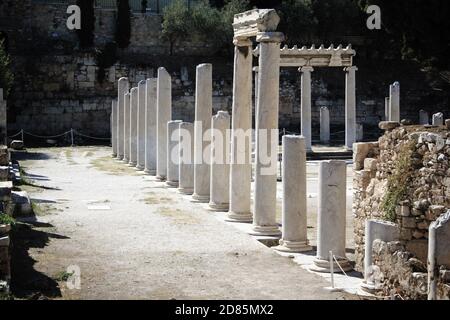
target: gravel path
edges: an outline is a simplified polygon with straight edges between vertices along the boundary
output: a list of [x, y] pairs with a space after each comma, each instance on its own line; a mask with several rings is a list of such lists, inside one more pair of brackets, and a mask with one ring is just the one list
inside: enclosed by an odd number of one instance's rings
[[[104, 147], [79, 148], [30, 149], [27, 154], [20, 155], [20, 162], [34, 183], [48, 188], [25, 186], [36, 205], [37, 216], [32, 228], [20, 227], [24, 233], [18, 232], [15, 264], [22, 263], [15, 271], [16, 279], [13, 283], [17, 296], [28, 297], [38, 290], [49, 298], [80, 299], [353, 299], [347, 294], [326, 292], [323, 288], [329, 285], [325, 280], [304, 270], [289, 259], [278, 255], [248, 235], [219, 219], [220, 213], [209, 212], [201, 205], [191, 203], [189, 197], [180, 195], [176, 191], [117, 162], [109, 156], [110, 149]], [[79, 266], [81, 273], [81, 290], [71, 290], [67, 288], [61, 274], [70, 265]], [[27, 236], [31, 236], [34, 241], [28, 241]]]

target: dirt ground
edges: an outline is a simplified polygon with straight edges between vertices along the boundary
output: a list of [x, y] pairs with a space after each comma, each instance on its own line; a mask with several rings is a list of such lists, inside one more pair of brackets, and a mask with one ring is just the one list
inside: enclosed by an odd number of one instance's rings
[[[21, 188], [29, 192], [36, 216], [22, 220], [14, 232], [13, 274], [12, 289], [16, 298], [87, 299], [354, 299], [355, 297], [342, 293], [330, 293], [322, 288], [330, 286], [326, 280], [301, 268], [288, 258], [280, 256], [250, 236], [231, 225], [220, 220], [221, 213], [210, 212], [202, 205], [192, 203], [189, 197], [180, 195], [176, 190], [167, 188], [152, 177], [145, 176], [111, 158], [111, 149], [104, 147], [32, 149], [15, 155], [25, 172], [25, 183]], [[308, 167], [309, 235], [315, 244], [315, 222], [317, 175], [317, 164], [311, 163]], [[80, 269], [80, 289], [70, 289], [66, 283], [69, 265]], [[351, 254], [352, 245], [351, 210], [349, 211], [348, 246]], [[351, 209], [351, 201], [346, 205]]]

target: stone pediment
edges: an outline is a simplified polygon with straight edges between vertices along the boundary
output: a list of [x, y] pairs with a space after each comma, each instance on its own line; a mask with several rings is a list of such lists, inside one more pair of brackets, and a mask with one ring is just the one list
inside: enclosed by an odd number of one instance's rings
[[[301, 67], [305, 66], [318, 67], [349, 67], [353, 65], [353, 58], [356, 54], [356, 52], [351, 45], [344, 47], [340, 45], [336, 48], [332, 45], [326, 49], [323, 45], [318, 48], [314, 46], [308, 47], [304, 46], [300, 48], [297, 46], [290, 48], [287, 45], [280, 49], [280, 59], [281, 57], [280, 66], [283, 67]], [[255, 56], [259, 56], [259, 46], [254, 51]]]

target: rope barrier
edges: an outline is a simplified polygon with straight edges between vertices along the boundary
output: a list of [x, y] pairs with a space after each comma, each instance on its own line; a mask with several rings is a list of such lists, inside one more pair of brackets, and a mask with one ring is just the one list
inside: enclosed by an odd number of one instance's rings
[[23, 131], [23, 133], [33, 137], [39, 138], [46, 139], [56, 138], [64, 136], [70, 133], [72, 131], [68, 131], [64, 133], [58, 135], [46, 136], [38, 135], [30, 133], [26, 131]]
[[107, 141], [111, 140], [111, 138], [107, 138], [95, 137], [83, 134], [75, 130], [73, 130], [74, 132], [80, 136], [96, 140], [109, 140]]
[[72, 129], [63, 133], [56, 135], [39, 135], [25, 131], [25, 130], [21, 129], [19, 132], [13, 135], [7, 137], [11, 139], [16, 137], [21, 136], [23, 142], [24, 138], [24, 134], [35, 138], [44, 139], [52, 139], [57, 138], [64, 137], [70, 134], [70, 138], [72, 146], [74, 145], [74, 139], [75, 135], [85, 138], [96, 140], [109, 141], [112, 139], [110, 138], [96, 137], [88, 135], [81, 133], [74, 129]]

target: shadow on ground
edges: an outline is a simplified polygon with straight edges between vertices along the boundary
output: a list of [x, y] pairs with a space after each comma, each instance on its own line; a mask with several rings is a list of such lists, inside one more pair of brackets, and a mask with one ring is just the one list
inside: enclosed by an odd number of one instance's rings
[[11, 263], [12, 275], [11, 288], [14, 296], [20, 299], [37, 299], [56, 298], [61, 297], [61, 292], [57, 281], [38, 271], [34, 267], [36, 261], [30, 256], [30, 249], [42, 249], [48, 245], [50, 239], [68, 239], [70, 238], [53, 233], [44, 231], [48, 228], [53, 228], [53, 224], [34, 222], [33, 219], [27, 219], [27, 223], [18, 223], [14, 228], [11, 235], [13, 246]]

